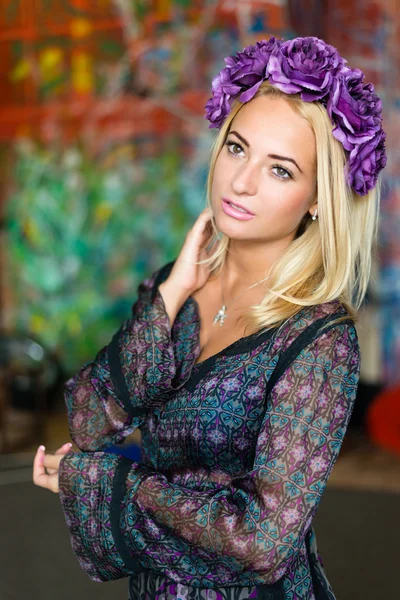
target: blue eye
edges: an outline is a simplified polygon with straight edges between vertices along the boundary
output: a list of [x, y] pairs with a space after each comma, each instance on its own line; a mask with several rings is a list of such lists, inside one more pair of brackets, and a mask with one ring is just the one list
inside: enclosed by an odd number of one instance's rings
[[[275, 165], [271, 168], [273, 169], [274, 173], [278, 178], [287, 180], [293, 178], [292, 174], [286, 169], [278, 165]], [[277, 172], [274, 171], [275, 169]]]

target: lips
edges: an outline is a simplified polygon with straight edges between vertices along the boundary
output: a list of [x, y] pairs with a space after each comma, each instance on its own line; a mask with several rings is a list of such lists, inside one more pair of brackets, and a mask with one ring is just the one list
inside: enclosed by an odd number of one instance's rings
[[229, 203], [230, 202], [223, 198], [221, 203], [223, 212], [230, 217], [240, 221], [247, 221], [253, 219], [255, 215], [246, 210], [240, 210]]
[[[246, 211], [247, 214], [254, 216], [255, 215], [244, 206], [238, 203], [230, 201], [230, 200], [226, 198], [222, 198], [222, 201], [229, 204], [230, 203], [232, 203], [232, 207], [234, 208], [237, 207]], [[243, 214], [245, 214], [244, 212]]]

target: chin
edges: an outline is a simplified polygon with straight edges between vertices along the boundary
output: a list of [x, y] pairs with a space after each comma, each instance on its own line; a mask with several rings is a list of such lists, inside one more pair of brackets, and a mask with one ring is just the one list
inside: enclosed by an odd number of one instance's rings
[[230, 238], [235, 239], [248, 239], [249, 235], [250, 227], [250, 222], [236, 220], [223, 213], [216, 216], [214, 212], [214, 218], [216, 226], [218, 231]]
[[233, 227], [234, 228], [223, 227], [225, 228], [218, 228], [221, 234], [225, 235], [228, 238], [233, 241], [250, 242], [254, 241], [254, 238], [250, 236], [248, 232], [242, 231], [238, 231], [237, 228]]

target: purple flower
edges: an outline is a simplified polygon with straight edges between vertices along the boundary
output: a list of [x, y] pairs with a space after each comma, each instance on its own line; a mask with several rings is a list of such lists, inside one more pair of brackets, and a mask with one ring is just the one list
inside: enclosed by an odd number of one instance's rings
[[235, 96], [241, 91], [241, 87], [232, 83], [228, 69], [224, 68], [213, 80], [212, 84], [213, 96], [208, 101], [205, 107], [207, 111], [206, 116], [211, 122], [211, 127], [220, 127], [225, 119], [231, 108], [230, 100], [231, 96]]
[[375, 93], [373, 84], [364, 84], [364, 74], [359, 70], [350, 68], [334, 47], [315, 37], [296, 38], [285, 43], [272, 37], [268, 41], [262, 40], [225, 59], [226, 66], [212, 82], [212, 96], [206, 104], [206, 118], [211, 122], [210, 127], [221, 127], [232, 107], [232, 101], [237, 98], [244, 103], [250, 101], [256, 94], [263, 81], [267, 80], [286, 94], [299, 93], [303, 101], [318, 101], [326, 108], [333, 125], [333, 136], [341, 142], [348, 155], [346, 174], [349, 185], [360, 195], [364, 195], [376, 185], [377, 177], [386, 164], [385, 141], [386, 137], [382, 129], [382, 102]]
[[242, 102], [247, 102], [255, 95], [263, 81], [268, 78], [269, 74], [268, 66], [271, 55], [277, 52], [282, 42], [273, 37], [267, 41], [263, 40], [256, 43], [255, 45], [249, 46], [242, 52], [237, 53], [235, 57], [228, 57], [225, 61], [230, 72], [232, 81], [241, 86], [244, 90], [239, 99]]
[[213, 97], [209, 99], [206, 105], [206, 117], [211, 123], [210, 127], [220, 127], [231, 109], [233, 100], [240, 95], [239, 101], [246, 102], [253, 98], [262, 83], [267, 77], [268, 72], [267, 67], [271, 54], [276, 51], [282, 42], [272, 37], [267, 41], [259, 41], [254, 46], [250, 46], [235, 55], [225, 59], [226, 66], [212, 82]]
[[351, 151], [355, 145], [362, 144], [372, 138], [381, 127], [381, 120], [382, 102], [375, 93], [373, 84], [363, 84], [364, 76], [362, 70], [345, 67], [334, 80], [332, 92], [327, 104], [328, 113], [331, 119], [336, 125], [333, 134], [343, 145], [346, 150]]
[[386, 135], [382, 129], [376, 132], [373, 138], [362, 144], [354, 147], [350, 154], [347, 165], [347, 176], [349, 185], [353, 189], [360, 195], [366, 194], [375, 187], [379, 173], [386, 165], [387, 159], [385, 149], [385, 145]]
[[334, 78], [339, 69], [343, 67], [345, 62], [334, 47], [315, 37], [305, 37], [292, 40], [283, 43], [278, 52], [271, 57], [270, 74], [270, 82], [283, 91], [290, 94], [300, 92], [303, 100], [308, 101], [319, 100], [323, 98], [330, 92]]

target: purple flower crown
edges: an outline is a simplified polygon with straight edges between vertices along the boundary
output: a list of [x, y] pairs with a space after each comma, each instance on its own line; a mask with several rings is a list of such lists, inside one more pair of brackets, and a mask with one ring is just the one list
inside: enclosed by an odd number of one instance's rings
[[347, 153], [346, 175], [349, 186], [361, 196], [375, 187], [379, 173], [386, 165], [385, 139], [386, 135], [382, 128], [382, 102], [375, 93], [373, 83], [364, 84], [364, 73], [358, 69], [351, 69], [335, 48], [316, 37], [300, 37], [285, 42], [272, 37], [268, 41], [262, 40], [225, 59], [226, 65], [212, 81], [212, 96], [206, 104], [206, 117], [211, 123], [209, 127], [220, 128], [231, 109], [233, 100], [237, 98], [242, 102], [247, 102], [253, 98], [263, 81], [267, 80], [273, 85], [288, 94], [299, 93], [303, 101], [318, 101], [325, 107], [334, 126], [332, 133], [342, 144]]

